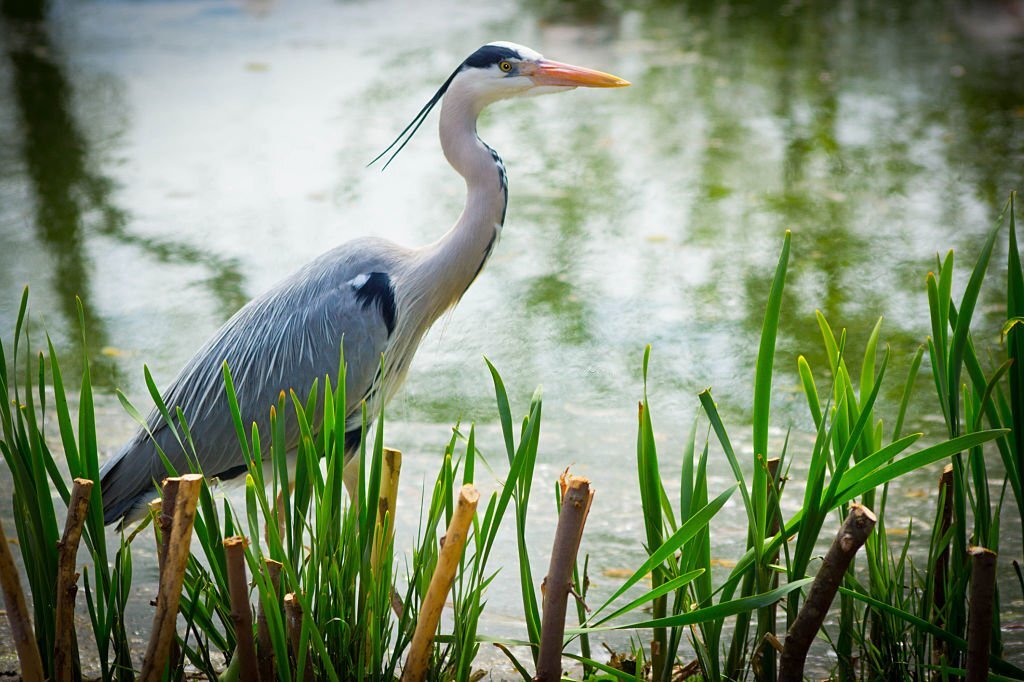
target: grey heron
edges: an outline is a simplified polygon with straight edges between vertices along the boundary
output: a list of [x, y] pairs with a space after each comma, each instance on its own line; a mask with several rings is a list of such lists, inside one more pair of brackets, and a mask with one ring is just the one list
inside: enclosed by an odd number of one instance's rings
[[[532, 49], [505, 41], [483, 45], [464, 60], [390, 146], [374, 162], [391, 153], [384, 167], [400, 152], [440, 101], [439, 137], [445, 158], [467, 183], [465, 209], [452, 228], [437, 241], [419, 248], [408, 248], [377, 237], [361, 237], [326, 252], [240, 309], [187, 363], [162, 397], [172, 412], [179, 407], [187, 421], [204, 474], [224, 480], [246, 472], [246, 463], [232, 423], [222, 378], [222, 366], [226, 361], [231, 370], [244, 422], [266, 428], [269, 411], [281, 390], [309, 391], [315, 379], [335, 375], [342, 337], [347, 365], [346, 460], [359, 448], [362, 401], [372, 416], [390, 400], [404, 380], [418, 344], [433, 322], [458, 302], [485, 265], [501, 233], [506, 214], [508, 187], [503, 161], [477, 134], [477, 117], [486, 106], [506, 98], [566, 91], [578, 87], [622, 87], [630, 83], [606, 73], [548, 60]], [[105, 522], [130, 521], [141, 516], [166, 470], [154, 445], [159, 445], [176, 469], [187, 470], [187, 458], [173, 432], [154, 409], [146, 423], [101, 469]], [[298, 427], [292, 423], [289, 444], [298, 443]], [[352, 467], [346, 468], [346, 484], [353, 493]]]

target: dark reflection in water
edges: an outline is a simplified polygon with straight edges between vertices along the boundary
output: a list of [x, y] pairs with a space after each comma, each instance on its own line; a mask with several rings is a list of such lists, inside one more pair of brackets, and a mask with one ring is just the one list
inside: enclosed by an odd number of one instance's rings
[[[128, 214], [115, 204], [115, 184], [95, 167], [87, 141], [74, 117], [72, 101], [74, 93], [62, 66], [58, 48], [52, 42], [43, 4], [22, 0], [5, 0], [3, 6], [8, 53], [13, 77], [13, 92], [22, 127], [21, 151], [34, 196], [35, 217], [32, 221], [41, 246], [50, 252], [55, 264], [51, 280], [69, 331], [79, 328], [76, 296], [88, 304], [91, 299], [91, 278], [96, 274], [86, 252], [90, 232], [133, 246], [162, 263], [202, 263], [210, 269], [209, 287], [218, 299], [225, 317], [246, 301], [237, 263], [186, 243], [135, 235], [130, 231]], [[119, 383], [119, 366], [114, 359], [96, 351], [114, 344], [101, 314], [86, 315], [86, 334], [93, 352], [90, 360], [96, 385], [110, 387]]]
[[[32, 2], [4, 2], [8, 39], [13, 44], [7, 55], [12, 66], [14, 99], [21, 114], [23, 129], [21, 151], [35, 196], [35, 218], [33, 223], [41, 245], [50, 251], [56, 264], [52, 277], [53, 288], [58, 291], [66, 326], [72, 328], [79, 323], [75, 297], [89, 301], [91, 269], [84, 252], [83, 211], [95, 206], [103, 212], [105, 220], [122, 220], [121, 213], [108, 202], [109, 182], [87, 170], [86, 146], [70, 111], [70, 88], [63, 72], [52, 55], [53, 50], [45, 23], [24, 17], [33, 17]], [[116, 382], [117, 365], [108, 358], [99, 355], [93, 359], [97, 383], [110, 386]], [[109, 336], [100, 316], [87, 316], [86, 333], [94, 346], [100, 348], [109, 345]], [[42, 17], [40, 4], [37, 16]]]

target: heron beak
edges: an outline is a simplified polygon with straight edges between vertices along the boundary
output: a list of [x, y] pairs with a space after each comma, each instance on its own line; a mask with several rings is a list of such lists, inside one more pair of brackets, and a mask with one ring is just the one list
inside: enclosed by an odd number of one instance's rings
[[528, 74], [537, 85], [546, 86], [581, 87], [599, 87], [604, 88], [623, 87], [631, 85], [628, 81], [613, 75], [583, 67], [576, 66], [549, 60], [540, 60]]

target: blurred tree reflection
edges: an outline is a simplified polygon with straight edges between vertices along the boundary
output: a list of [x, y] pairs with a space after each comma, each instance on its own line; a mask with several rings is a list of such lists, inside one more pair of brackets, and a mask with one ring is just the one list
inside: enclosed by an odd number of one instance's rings
[[[28, 0], [3, 0], [4, 27], [9, 45], [7, 56], [12, 69], [13, 98], [20, 116], [22, 132], [20, 149], [34, 196], [34, 228], [41, 244], [56, 262], [51, 281], [61, 305], [69, 338], [77, 338], [78, 315], [75, 298], [79, 296], [88, 307], [92, 299], [90, 279], [94, 273], [85, 248], [89, 231], [138, 247], [143, 253], [162, 262], [200, 263], [213, 273], [206, 282], [219, 302], [223, 317], [229, 316], [246, 301], [242, 278], [236, 263], [185, 243], [137, 235], [129, 229], [129, 216], [114, 203], [115, 186], [111, 179], [95, 168], [96, 162], [90, 156], [88, 142], [73, 114], [73, 90], [47, 28], [45, 3]], [[111, 338], [99, 310], [93, 307], [86, 319], [96, 385], [111, 386], [118, 384], [118, 365], [114, 359], [98, 351], [117, 342]], [[64, 353], [72, 363], [73, 354]]]

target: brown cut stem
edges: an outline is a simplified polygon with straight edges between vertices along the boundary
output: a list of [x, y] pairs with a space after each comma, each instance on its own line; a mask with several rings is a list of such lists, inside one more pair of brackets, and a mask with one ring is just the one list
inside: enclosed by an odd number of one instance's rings
[[[288, 636], [292, 655], [294, 662], [294, 667], [298, 665], [301, 642], [301, 634], [303, 615], [303, 611], [300, 601], [295, 593], [288, 593], [284, 598], [284, 604], [286, 616]], [[305, 658], [303, 679], [313, 681], [312, 661], [308, 648], [305, 653]]]
[[391, 543], [394, 535], [395, 519], [399, 479], [401, 470], [402, 455], [400, 451], [388, 448], [383, 448], [381, 478], [376, 521], [377, 533], [383, 528], [386, 519], [388, 524], [383, 538], [375, 539], [371, 553], [371, 564], [374, 575], [379, 575], [380, 562], [383, 554]]
[[[776, 679], [776, 650], [772, 645], [772, 640], [776, 640], [777, 603], [772, 604], [758, 611], [757, 643], [752, 666], [754, 670], [756, 680], [771, 682]], [[778, 499], [781, 486], [776, 487], [781, 462], [781, 458], [770, 458], [766, 460], [767, 486], [768, 536], [774, 536], [779, 532], [780, 526]], [[757, 567], [766, 577], [764, 589], [766, 591], [776, 588], [778, 583], [778, 574], [769, 567], [778, 563], [779, 555], [777, 550], [763, 565]]]
[[240, 680], [258, 680], [259, 676], [253, 632], [253, 623], [252, 612], [249, 600], [246, 567], [245, 549], [248, 543], [243, 536], [235, 536], [224, 539], [223, 544], [225, 552], [228, 583], [231, 607], [230, 617], [235, 629], [236, 647], [234, 654], [239, 660]]
[[479, 499], [479, 493], [472, 485], [466, 484], [460, 490], [455, 510], [445, 535], [434, 572], [422, 604], [402, 676], [402, 682], [419, 682], [425, 679], [431, 656], [432, 645], [444, 605], [458, 567]]
[[[172, 521], [162, 543], [165, 547], [165, 558], [158, 591], [153, 623], [140, 677], [143, 682], [157, 682], [161, 679], [170, 654], [172, 643], [176, 641], [175, 627], [184, 575], [190, 553], [190, 545], [198, 500], [203, 480], [202, 474], [190, 474], [165, 481], [165, 492], [161, 525], [171, 509], [170, 517]], [[166, 486], [169, 482], [175, 485], [173, 509], [167, 503]]]
[[70, 682], [73, 678], [78, 661], [76, 656], [77, 644], [74, 617], [78, 575], [75, 569], [78, 548], [86, 519], [91, 493], [94, 483], [91, 479], [74, 478], [64, 531], [61, 539], [58, 543], [58, 567], [56, 587], [56, 598], [54, 663], [55, 679], [59, 682]]
[[[155, 528], [158, 538], [158, 556], [159, 576], [163, 576], [167, 553], [167, 545], [173, 523], [173, 517], [180, 481], [179, 479], [171, 478], [164, 480], [162, 488], [162, 498], [157, 505], [152, 505], [159, 513], [156, 518]], [[176, 635], [171, 641], [168, 658], [168, 665], [171, 670], [175, 669], [180, 658], [180, 649]]]
[[[257, 621], [257, 648], [259, 671], [261, 680], [269, 681], [275, 679], [275, 658], [264, 603], [262, 598], [259, 602]], [[274, 591], [275, 607], [280, 613], [280, 602], [278, 601], [280, 593], [280, 574], [283, 568], [283, 563], [270, 559], [264, 559], [264, 567], [271, 582]]]
[[26, 682], [42, 682], [44, 678], [40, 653], [34, 634], [19, 576], [2, 524], [0, 522], [0, 585], [2, 589], [7, 616], [19, 661], [22, 679]]
[[971, 547], [968, 551], [972, 563], [968, 629], [968, 645], [966, 665], [966, 682], [983, 682], [988, 679], [995, 585], [996, 553], [983, 547]]
[[[949, 572], [950, 550], [948, 542], [936, 559], [933, 575], [933, 607], [935, 615], [935, 624], [941, 628], [945, 627], [946, 586]], [[953, 510], [953, 464], [947, 464], [943, 469], [939, 482], [939, 498], [941, 506], [939, 513], [939, 538], [946, 537], [952, 524]], [[932, 645], [932, 657], [934, 665], [941, 665], [948, 660], [948, 649], [944, 640], [933, 636]], [[943, 676], [937, 670], [931, 677], [938, 679]]]
[[168, 549], [168, 541], [171, 535], [178, 492], [180, 487], [180, 478], [168, 478], [163, 481], [162, 488], [162, 500], [159, 506], [160, 513], [157, 518], [159, 529], [158, 560], [161, 576], [163, 575]]
[[853, 503], [812, 584], [807, 598], [787, 634], [780, 659], [779, 682], [802, 682], [805, 660], [810, 646], [821, 627], [837, 591], [852, 560], [875, 526], [876, 518], [870, 509], [858, 503]]
[[542, 682], [556, 682], [561, 679], [562, 671], [561, 661], [568, 596], [572, 588], [572, 570], [575, 563], [585, 523], [594, 493], [587, 478], [570, 476], [565, 486], [548, 571], [542, 585], [543, 614], [540, 645], [535, 680]]

